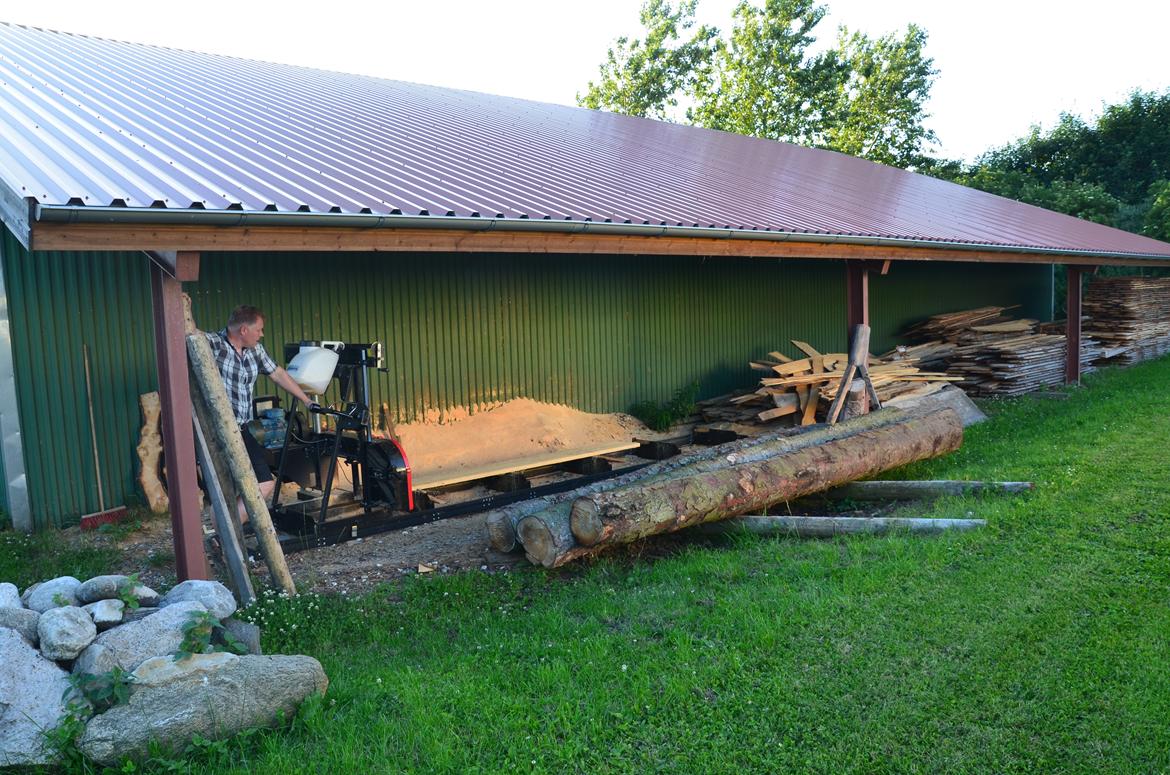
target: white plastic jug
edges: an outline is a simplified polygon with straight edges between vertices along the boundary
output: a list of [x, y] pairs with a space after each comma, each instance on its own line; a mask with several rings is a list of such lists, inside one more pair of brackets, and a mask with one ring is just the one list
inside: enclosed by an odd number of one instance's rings
[[289, 364], [286, 370], [302, 389], [311, 394], [323, 394], [333, 376], [339, 358], [338, 353], [325, 347], [311, 346], [302, 346]]

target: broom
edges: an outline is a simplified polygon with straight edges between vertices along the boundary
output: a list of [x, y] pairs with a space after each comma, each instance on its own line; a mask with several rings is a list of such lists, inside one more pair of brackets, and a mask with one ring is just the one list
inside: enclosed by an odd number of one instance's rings
[[104, 503], [104, 496], [98, 448], [96, 437], [96, 428], [92, 395], [88, 346], [83, 343], [84, 374], [95, 471], [99, 504], [99, 511], [93, 513], [82, 515], [80, 525], [83, 530], [95, 529], [101, 525], [119, 522], [127, 516], [127, 510], [123, 505], [106, 510]]

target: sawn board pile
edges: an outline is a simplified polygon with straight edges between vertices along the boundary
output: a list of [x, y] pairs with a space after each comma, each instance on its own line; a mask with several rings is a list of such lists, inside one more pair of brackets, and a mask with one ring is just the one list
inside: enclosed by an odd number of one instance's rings
[[1106, 349], [1102, 363], [1127, 365], [1163, 355], [1170, 351], [1170, 277], [1097, 277], [1090, 282], [1085, 293], [1083, 308], [1090, 320], [1085, 326], [1085, 334], [1102, 342]]
[[[1045, 333], [1041, 324], [1035, 319], [1014, 319], [1004, 314], [1010, 307], [984, 307], [977, 309], [943, 314], [932, 317], [907, 329], [906, 336], [919, 344], [899, 347], [885, 356], [888, 360], [911, 359], [922, 365], [945, 369], [946, 373], [962, 380], [958, 385], [972, 395], [1013, 396], [1060, 384], [1064, 381], [1066, 338], [1063, 334]], [[1099, 342], [1084, 335], [1080, 354], [1082, 374], [1092, 370], [1092, 365], [1104, 352]]]

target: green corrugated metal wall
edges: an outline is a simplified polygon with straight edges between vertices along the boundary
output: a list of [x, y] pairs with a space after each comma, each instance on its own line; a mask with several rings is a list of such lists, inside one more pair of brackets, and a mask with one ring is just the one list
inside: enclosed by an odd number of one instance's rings
[[[280, 361], [284, 342], [320, 338], [385, 342], [388, 373], [375, 377], [373, 399], [390, 403], [396, 421], [408, 421], [452, 406], [474, 406], [525, 396], [595, 411], [623, 410], [638, 399], [663, 400], [688, 382], [698, 380], [705, 396], [753, 383], [745, 361], [777, 347], [795, 353], [786, 340], [799, 337], [827, 351], [844, 349], [843, 265], [837, 262], [649, 257], [337, 253], [333, 254], [204, 254], [200, 282], [188, 284], [197, 321], [205, 328], [219, 328], [236, 303], [254, 303], [267, 313], [265, 344]], [[36, 524], [68, 523], [97, 507], [81, 370], [81, 342], [91, 343], [106, 500], [120, 502], [132, 493], [138, 418], [136, 395], [156, 387], [146, 259], [132, 254], [29, 254], [6, 236], [4, 259], [10, 302], [30, 494]], [[1043, 317], [1050, 302], [1050, 269], [972, 264], [897, 264], [889, 275], [870, 280], [875, 350], [889, 346], [902, 323], [935, 312], [993, 303], [1024, 303], [1024, 313]]]
[[98, 499], [83, 368], [83, 344], [89, 344], [96, 431], [106, 506], [120, 504], [133, 491], [139, 418], [137, 395], [155, 389], [154, 346], [148, 271], [143, 255], [104, 253], [37, 253], [32, 257], [7, 230], [3, 236], [3, 260], [29, 498], [35, 525], [74, 523], [80, 514], [98, 510]]

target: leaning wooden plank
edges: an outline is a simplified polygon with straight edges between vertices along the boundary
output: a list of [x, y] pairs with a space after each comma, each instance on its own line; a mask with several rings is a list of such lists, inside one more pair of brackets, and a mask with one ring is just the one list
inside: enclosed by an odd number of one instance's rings
[[929, 480], [927, 481], [874, 481], [852, 482], [825, 492], [824, 496], [831, 499], [845, 499], [863, 501], [877, 501], [926, 499], [947, 496], [993, 492], [1010, 493], [1019, 493], [1031, 490], [1034, 486], [1032, 482], [997, 482], [946, 480]]
[[296, 595], [296, 590], [275, 532], [267, 506], [260, 493], [258, 484], [226, 394], [225, 388], [209, 344], [203, 333], [197, 331], [187, 335], [186, 340], [192, 385], [192, 402], [205, 430], [210, 431], [208, 443], [225, 457], [229, 471], [238, 493], [242, 499], [257, 538], [259, 546], [276, 586], [289, 595]]
[[741, 516], [718, 522], [699, 524], [693, 531], [709, 534], [732, 534], [745, 532], [760, 535], [778, 535], [802, 538], [827, 538], [840, 535], [877, 534], [900, 530], [915, 533], [936, 533], [951, 530], [965, 531], [985, 527], [987, 521], [980, 519], [950, 519], [808, 516]]
[[812, 361], [808, 358], [791, 361], [772, 367], [772, 371], [781, 377], [810, 371], [812, 368]]
[[540, 454], [508, 459], [480, 466], [454, 471], [438, 471], [430, 473], [422, 473], [413, 477], [414, 488], [421, 490], [451, 485], [529, 469], [560, 464], [565, 462], [630, 450], [639, 447], [641, 443], [632, 441], [614, 442], [550, 454]]
[[800, 404], [796, 403], [759, 412], [756, 416], [758, 420], [762, 422], [767, 422], [780, 417], [798, 413]]
[[236, 524], [236, 506], [234, 497], [227, 498], [220, 484], [220, 476], [213, 461], [211, 452], [198, 417], [193, 414], [193, 427], [197, 462], [203, 476], [224, 561], [233, 590], [242, 607], [250, 606], [256, 599]]
[[823, 357], [823, 354], [818, 351], [806, 342], [795, 340], [790, 340], [795, 347], [813, 358]]
[[781, 363], [791, 362], [793, 359], [789, 357], [778, 351], [772, 351], [768, 353], [769, 357]]
[[[601, 547], [609, 544], [626, 543], [655, 534], [673, 531], [704, 522], [716, 521], [803, 496], [913, 462], [957, 450], [962, 440], [962, 425], [955, 411], [947, 409], [929, 414], [905, 416], [897, 422], [787, 454], [741, 464], [729, 464], [712, 471], [639, 484], [576, 499], [571, 509], [570, 528], [580, 547]], [[565, 551], [562, 545], [540, 555], [526, 545], [526, 551], [547, 567], [555, 567], [580, 555], [576, 548]]]
[[510, 552], [519, 548], [516, 529], [520, 520], [564, 502], [595, 493], [605, 492], [636, 483], [644, 483], [677, 476], [681, 472], [688, 475], [708, 470], [715, 470], [727, 464], [747, 463], [813, 446], [898, 422], [913, 414], [900, 409], [888, 409], [830, 427], [815, 428], [803, 432], [793, 428], [786, 428], [753, 438], [742, 439], [702, 449], [689, 454], [654, 463], [642, 468], [574, 490], [519, 502], [485, 513], [485, 518], [490, 545], [499, 552]]

